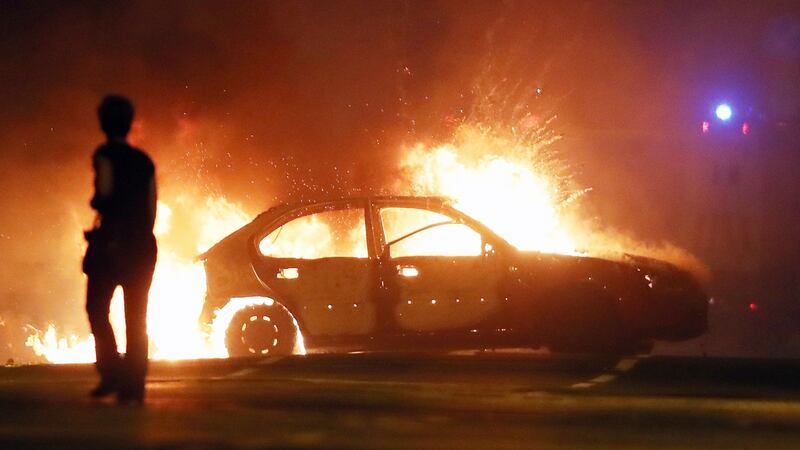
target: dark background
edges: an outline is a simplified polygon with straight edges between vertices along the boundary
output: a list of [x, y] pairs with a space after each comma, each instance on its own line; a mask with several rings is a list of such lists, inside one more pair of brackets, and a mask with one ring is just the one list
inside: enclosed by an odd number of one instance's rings
[[[693, 1], [635, 2], [410, 1], [262, 2], [3, 2], [0, 6], [0, 346], [0, 357], [32, 358], [23, 344], [26, 323], [42, 328], [50, 320], [85, 333], [80, 272], [81, 230], [90, 223], [91, 151], [101, 141], [94, 110], [103, 94], [120, 91], [135, 100], [139, 117], [132, 139], [150, 152], [159, 167], [161, 195], [223, 195], [254, 214], [278, 200], [386, 190], [396, 178], [402, 149], [419, 142], [435, 143], [447, 138], [456, 122], [494, 115], [502, 122], [521, 101], [544, 117], [558, 116], [551, 125], [564, 138], [555, 145], [578, 185], [593, 188], [581, 201], [586, 216], [637, 240], [678, 245], [697, 256], [711, 268], [712, 330], [708, 337], [667, 351], [766, 356], [800, 356], [800, 311], [798, 300], [800, 212], [796, 174], [800, 164], [800, 9], [795, 2]], [[700, 134], [700, 126], [720, 100], [732, 101], [738, 118], [747, 116], [753, 132]]]

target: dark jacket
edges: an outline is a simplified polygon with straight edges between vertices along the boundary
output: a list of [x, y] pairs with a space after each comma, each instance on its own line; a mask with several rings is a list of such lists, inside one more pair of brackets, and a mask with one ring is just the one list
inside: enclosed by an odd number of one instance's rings
[[99, 213], [101, 220], [100, 230], [102, 234], [112, 238], [125, 240], [152, 236], [154, 213], [151, 209], [150, 189], [155, 175], [154, 165], [149, 157], [143, 152], [125, 143], [107, 143], [97, 149], [93, 157], [93, 164], [97, 172], [100, 158], [105, 158], [110, 162], [112, 177], [112, 189], [110, 195], [104, 197], [96, 191], [90, 205]]

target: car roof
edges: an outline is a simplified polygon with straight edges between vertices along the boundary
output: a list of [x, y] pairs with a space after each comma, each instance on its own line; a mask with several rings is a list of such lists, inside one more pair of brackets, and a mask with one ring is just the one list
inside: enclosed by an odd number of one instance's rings
[[384, 202], [395, 202], [410, 203], [429, 204], [433, 203], [447, 205], [453, 201], [445, 196], [423, 196], [401, 195], [379, 195], [377, 196], [348, 196], [302, 200], [286, 203], [280, 203], [270, 208], [268, 211], [274, 208], [290, 207], [294, 207], [341, 202], [357, 202], [361, 201]]
[[[228, 235], [199, 256], [198, 259], [205, 259], [209, 254], [233, 241], [237, 241], [250, 236], [256, 231], [261, 229], [278, 218], [298, 208], [311, 208], [333, 203], [360, 203], [365, 204], [369, 202], [377, 204], [394, 204], [400, 206], [416, 206], [435, 209], [452, 207], [452, 200], [441, 196], [381, 195], [377, 196], [349, 196], [310, 200], [303, 200], [287, 203], [280, 203], [271, 207], [258, 215], [249, 223]], [[468, 218], [470, 222], [479, 226], [482, 232], [499, 238], [492, 230], [464, 213], [456, 210], [461, 216]]]

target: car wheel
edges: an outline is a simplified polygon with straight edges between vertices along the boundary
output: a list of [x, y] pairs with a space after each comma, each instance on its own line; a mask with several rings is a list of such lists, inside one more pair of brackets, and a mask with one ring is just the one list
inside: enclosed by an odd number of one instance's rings
[[243, 308], [234, 315], [226, 332], [226, 346], [231, 357], [262, 355], [290, 355], [294, 349], [297, 331], [291, 314], [281, 305], [277, 303], [269, 305], [256, 305]]

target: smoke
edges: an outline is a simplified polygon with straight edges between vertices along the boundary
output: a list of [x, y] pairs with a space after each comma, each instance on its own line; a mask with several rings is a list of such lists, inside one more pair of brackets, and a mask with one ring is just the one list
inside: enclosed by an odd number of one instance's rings
[[[562, 58], [583, 65], [586, 60], [562, 50], [575, 43], [584, 28], [585, 14], [573, 18], [573, 9], [546, 6], [528, 11], [512, 3], [411, 2], [285, 3], [112, 2], [87, 4], [2, 5], [0, 92], [0, 203], [0, 251], [8, 262], [0, 276], [0, 314], [17, 328], [29, 323], [41, 328], [54, 321], [67, 333], [86, 333], [83, 311], [84, 279], [79, 270], [83, 244], [80, 232], [91, 224], [93, 214], [86, 204], [91, 192], [90, 154], [102, 138], [96, 126], [95, 106], [104, 93], [116, 92], [131, 96], [138, 111], [131, 140], [149, 152], [157, 164], [160, 198], [172, 201], [181, 231], [193, 232], [180, 198], [222, 195], [254, 214], [275, 202], [376, 191], [392, 185], [402, 145], [448, 135], [454, 124], [478, 112], [482, 99], [490, 99], [496, 115], [515, 114], [501, 109], [498, 89], [489, 92], [481, 86], [503, 83], [499, 78], [516, 80], [517, 91], [502, 87], [506, 100], [530, 91], [539, 83], [562, 96], [569, 92], [570, 70], [552, 61]], [[14, 336], [13, 357], [25, 352]], [[566, 37], [556, 24], [574, 29]], [[536, 77], [524, 76], [535, 67]]]
[[[90, 154], [102, 139], [95, 120], [95, 106], [104, 93], [117, 92], [132, 97], [138, 112], [131, 140], [149, 152], [157, 164], [161, 198], [177, 201], [182, 196], [223, 196], [254, 214], [279, 201], [384, 191], [396, 185], [401, 151], [417, 143], [444, 142], [460, 123], [494, 120], [514, 126], [542, 125], [553, 119], [562, 139], [554, 148], [567, 169], [582, 185], [591, 186], [594, 211], [616, 228], [637, 230], [657, 241], [674, 239], [674, 230], [649, 226], [660, 214], [641, 209], [641, 197], [669, 196], [671, 180], [653, 182], [666, 167], [631, 167], [631, 154], [614, 154], [595, 140], [578, 136], [579, 129], [625, 125], [662, 130], [676, 123], [666, 111], [681, 111], [694, 93], [683, 90], [685, 101], [675, 96], [699, 59], [685, 52], [706, 30], [701, 22], [690, 30], [672, 25], [686, 23], [680, 4], [661, 15], [665, 6], [599, 6], [586, 2], [539, 4], [509, 1], [301, 2], [3, 2], [0, 6], [0, 251], [4, 262], [0, 277], [0, 330], [56, 322], [71, 332], [86, 333], [80, 260], [83, 247], [80, 232], [92, 222]], [[0, 350], [20, 359], [25, 351], [4, 330], [0, 337], [15, 342], [12, 351], [1, 341]], [[666, 247], [658, 255], [693, 265], [680, 251]], [[746, 48], [746, 32], [724, 47]], [[643, 194], [621, 186], [648, 185]], [[187, 219], [177, 219], [185, 230], [193, 228]], [[664, 203], [660, 209], [670, 214], [675, 206]], [[702, 11], [735, 10], [708, 6]], [[635, 174], [621, 181], [620, 173]], [[620, 235], [607, 240], [621, 243]]]
[[712, 272], [708, 265], [702, 261], [698, 257], [687, 250], [667, 241], [654, 242], [638, 239], [627, 232], [611, 229], [602, 229], [580, 235], [582, 243], [581, 250], [593, 256], [624, 261], [626, 254], [646, 257], [656, 259], [670, 263], [690, 273], [703, 283], [708, 284], [712, 279]]

